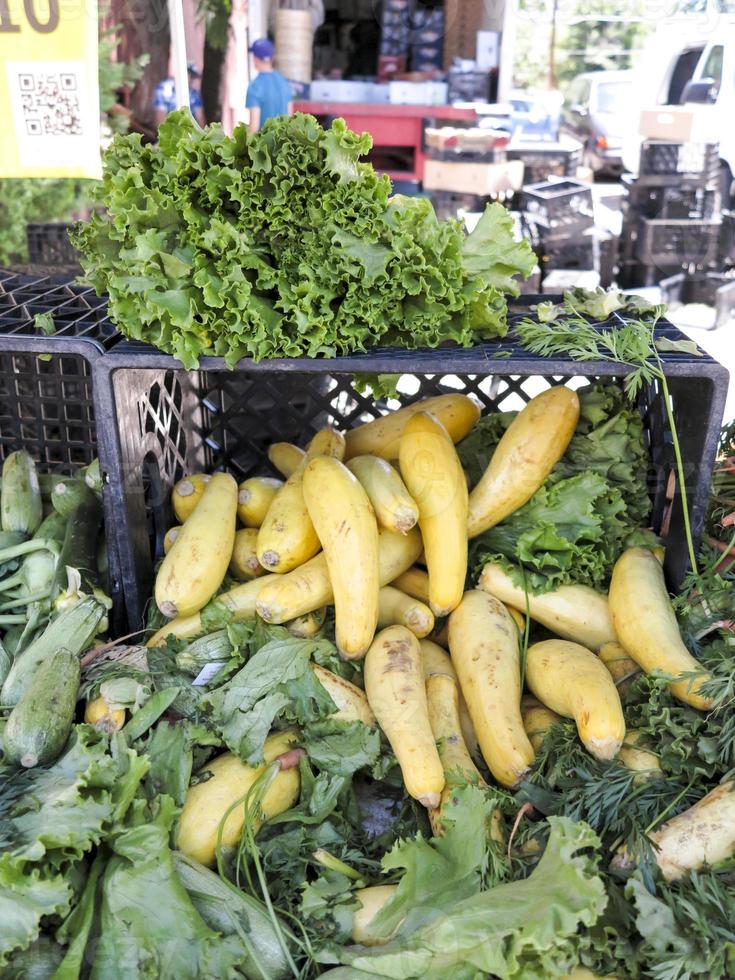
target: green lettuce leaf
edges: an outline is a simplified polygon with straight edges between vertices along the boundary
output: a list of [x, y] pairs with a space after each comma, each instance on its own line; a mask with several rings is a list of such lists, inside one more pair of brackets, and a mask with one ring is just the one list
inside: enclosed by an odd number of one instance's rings
[[171, 827], [177, 811], [169, 797], [158, 797], [158, 814], [152, 820], [120, 830], [108, 841], [113, 853], [106, 865], [102, 879], [99, 915], [99, 935], [93, 949], [93, 959], [90, 976], [94, 980], [177, 977], [195, 980], [200, 977], [227, 978], [234, 976], [238, 958], [237, 951], [221, 941], [218, 935], [209, 928], [194, 907], [176, 872], [168, 843]]
[[309, 666], [312, 657], [327, 658], [334, 654], [334, 646], [326, 640], [304, 640], [293, 637], [284, 629], [255, 653], [244, 667], [222, 686], [206, 695], [202, 703], [211, 710], [212, 721], [230, 749], [252, 765], [263, 760], [263, 745], [276, 719], [304, 724], [324, 718], [336, 710], [336, 706]]
[[401, 928], [397, 938], [378, 948], [350, 947], [341, 952], [340, 962], [367, 974], [397, 980], [422, 977], [432, 980], [449, 977], [471, 980], [485, 974], [501, 978], [562, 976], [578, 962], [579, 927], [594, 925], [607, 903], [604, 885], [597, 871], [597, 858], [587, 852], [600, 844], [588, 825], [563, 818], [550, 818], [550, 837], [539, 863], [527, 879], [505, 883], [454, 903], [450, 908], [406, 936]]
[[395, 894], [372, 921], [367, 932], [375, 940], [389, 937], [400, 924], [404, 932], [412, 931], [444, 911], [451, 909], [456, 902], [477, 892], [480, 888], [489, 843], [487, 830], [494, 804], [479, 787], [465, 786], [454, 791], [451, 811], [444, 816], [445, 832], [440, 836], [426, 839], [419, 833], [415, 838], [399, 841], [382, 859], [382, 870], [389, 874], [402, 868], [403, 874]]
[[108, 749], [108, 739], [89, 726], [76, 726], [66, 750], [50, 768], [19, 773], [11, 777], [23, 794], [3, 812], [0, 802], [0, 836], [4, 849], [0, 857], [0, 866], [19, 868], [43, 862], [45, 868], [57, 868], [79, 859], [104, 836], [106, 828], [123, 817], [148, 767], [148, 762], [126, 747], [121, 736], [113, 739]]
[[0, 968], [6, 962], [7, 956], [15, 950], [24, 950], [39, 936], [41, 920], [46, 916], [65, 913], [73, 899], [73, 890], [62, 874], [43, 877], [38, 869], [25, 872], [2, 861], [0, 865]]

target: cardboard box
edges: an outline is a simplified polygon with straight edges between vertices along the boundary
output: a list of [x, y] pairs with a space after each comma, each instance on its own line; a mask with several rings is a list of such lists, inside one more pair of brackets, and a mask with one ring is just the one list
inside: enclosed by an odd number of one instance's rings
[[520, 190], [523, 182], [523, 165], [521, 161], [512, 161], [504, 163], [478, 163], [437, 161], [428, 159], [425, 163], [423, 185], [425, 190], [439, 190], [487, 196], [503, 192]]
[[712, 111], [714, 106], [699, 105], [695, 106], [663, 106], [642, 111], [640, 116], [639, 133], [644, 139], [657, 139], [672, 142], [687, 142], [714, 143], [719, 142], [716, 114]]
[[487, 70], [498, 68], [499, 64], [500, 42], [500, 33], [495, 31], [483, 31], [477, 31], [476, 61], [478, 69]]
[[389, 100], [391, 104], [416, 105], [442, 105], [447, 103], [447, 84], [442, 82], [428, 81], [421, 82], [391, 81], [390, 85]]

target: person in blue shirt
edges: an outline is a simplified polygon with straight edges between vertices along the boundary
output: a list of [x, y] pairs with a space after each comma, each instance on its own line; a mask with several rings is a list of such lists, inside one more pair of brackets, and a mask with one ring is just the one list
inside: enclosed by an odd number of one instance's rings
[[274, 45], [268, 38], [257, 39], [250, 48], [258, 74], [248, 86], [245, 104], [250, 113], [249, 129], [254, 132], [261, 128], [269, 118], [290, 114], [292, 110], [292, 89], [290, 83], [278, 72], [273, 67]]
[[[155, 90], [153, 98], [154, 121], [157, 127], [163, 121], [168, 114], [178, 108], [176, 96], [175, 83], [173, 78], [167, 78], [159, 83]], [[195, 63], [188, 63], [188, 67], [190, 109], [197, 122], [203, 126], [204, 120], [203, 105], [200, 92], [196, 86], [200, 73]]]

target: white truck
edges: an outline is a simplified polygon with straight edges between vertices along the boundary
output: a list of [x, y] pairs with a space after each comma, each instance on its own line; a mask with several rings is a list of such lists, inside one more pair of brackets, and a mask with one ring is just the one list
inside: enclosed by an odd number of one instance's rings
[[[719, 142], [720, 169], [723, 207], [735, 206], [735, 14], [713, 13], [709, 18], [703, 15], [682, 15], [659, 25], [646, 42], [634, 65], [634, 85], [637, 103], [642, 110], [665, 106], [683, 106], [689, 115], [693, 142]], [[632, 113], [631, 128], [624, 144], [623, 158], [626, 170], [637, 172], [641, 139], [639, 114]]]

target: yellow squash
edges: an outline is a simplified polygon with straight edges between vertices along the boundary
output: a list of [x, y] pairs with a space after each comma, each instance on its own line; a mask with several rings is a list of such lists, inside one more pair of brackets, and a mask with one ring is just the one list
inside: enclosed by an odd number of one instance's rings
[[360, 907], [353, 912], [351, 935], [353, 942], [366, 946], [378, 946], [386, 944], [398, 930], [401, 924], [397, 925], [391, 934], [382, 939], [376, 940], [371, 937], [369, 927], [377, 915], [393, 896], [398, 886], [394, 884], [372, 886], [360, 889], [356, 889], [353, 893], [353, 897], [359, 901]]
[[344, 437], [333, 429], [325, 429], [317, 433], [298, 467], [277, 492], [258, 532], [257, 554], [260, 564], [271, 572], [286, 573], [312, 558], [320, 549], [319, 539], [307, 509], [303, 492], [303, 478], [306, 467], [311, 460], [321, 455], [340, 458], [344, 455]]
[[337, 711], [329, 717], [345, 721], [359, 721], [369, 727], [374, 727], [376, 723], [375, 717], [370, 707], [365, 693], [355, 685], [319, 665], [311, 663], [311, 668], [319, 681], [326, 690], [337, 707]]
[[418, 507], [410, 495], [397, 471], [387, 460], [371, 455], [363, 455], [351, 459], [347, 465], [363, 486], [375, 511], [377, 521], [381, 526], [394, 531], [405, 533], [417, 524], [418, 518]]
[[[232, 614], [232, 622], [242, 622], [256, 619], [256, 601], [260, 592], [264, 587], [280, 577], [275, 575], [265, 575], [245, 583], [218, 595], [215, 601], [218, 607]], [[193, 639], [207, 632], [202, 623], [201, 614], [199, 612], [187, 617], [178, 617], [162, 627], [147, 641], [147, 647], [163, 646], [167, 636], [172, 635], [179, 639]]]
[[467, 396], [460, 394], [447, 394], [421, 400], [349, 431], [346, 436], [347, 444], [346, 459], [365, 454], [372, 454], [390, 461], [399, 459], [399, 446], [406, 424], [411, 417], [419, 412], [429, 413], [441, 423], [454, 443], [461, 441], [479, 420], [480, 410], [476, 403]]
[[421, 654], [425, 680], [436, 673], [451, 677], [457, 685], [459, 702], [458, 707], [461, 728], [464, 741], [471, 755], [475, 759], [480, 760], [482, 757], [477, 736], [451, 660], [447, 652], [434, 641], [427, 639], [420, 639]]
[[334, 597], [336, 645], [341, 654], [348, 659], [362, 658], [371, 644], [377, 627], [379, 608], [379, 537], [374, 512], [365, 491], [353, 474], [338, 460], [328, 457], [312, 459], [305, 470], [303, 480], [304, 500], [325, 555]]
[[646, 739], [642, 732], [629, 729], [626, 733], [625, 739], [617, 757], [618, 761], [628, 769], [635, 772], [634, 783], [639, 785], [652, 778], [659, 778], [663, 777], [659, 758], [654, 752], [644, 747]]
[[[440, 673], [429, 676], [426, 681], [426, 688], [429, 720], [439, 753], [446, 780], [458, 779], [481, 786], [487, 785], [472, 759], [463, 738], [459, 713], [459, 689], [456, 681], [447, 674]], [[443, 831], [443, 819], [447, 814], [453, 791], [450, 785], [445, 785], [441, 795], [439, 807], [428, 812], [433, 834], [438, 837]], [[498, 811], [494, 811], [491, 822], [490, 831], [492, 839], [502, 841], [504, 836], [501, 817]]]
[[560, 716], [543, 705], [534, 698], [524, 697], [521, 702], [521, 712], [524, 728], [535, 753], [539, 751], [549, 731], [553, 725], [561, 720]]
[[426, 637], [434, 628], [434, 616], [429, 607], [420, 601], [410, 597], [398, 589], [392, 586], [382, 586], [379, 592], [379, 626], [402, 625], [406, 626], [419, 638]]
[[417, 412], [406, 423], [400, 443], [399, 457], [401, 472], [408, 488], [419, 508], [419, 521], [429, 577], [429, 604], [435, 615], [448, 615], [461, 601], [467, 570], [467, 488], [462, 467], [453, 444], [442, 424], [426, 412]]
[[302, 639], [307, 639], [312, 638], [317, 635], [323, 626], [326, 618], [326, 609], [322, 608], [302, 615], [286, 622], [285, 625], [291, 634]]
[[496, 780], [506, 786], [514, 786], [533, 762], [534, 752], [524, 729], [520, 709], [521, 692], [519, 634], [515, 623], [501, 602], [484, 592], [474, 590], [467, 592], [449, 619], [449, 641], [452, 660], [480, 745], [484, 759]]
[[164, 554], [168, 554], [182, 528], [181, 524], [170, 528], [169, 528], [164, 537], [163, 542]]
[[391, 582], [394, 587], [399, 589], [406, 594], [425, 603], [429, 603], [429, 577], [427, 571], [414, 565], [404, 571]]
[[[258, 597], [257, 613], [268, 623], [282, 623], [332, 603], [334, 597], [326, 557], [323, 552], [286, 575], [273, 579]], [[414, 528], [405, 535], [383, 529], [379, 530], [379, 580], [381, 586], [387, 584], [413, 563], [422, 546], [418, 529]]]
[[675, 697], [697, 709], [706, 710], [712, 707], [712, 700], [699, 693], [703, 684], [711, 678], [683, 643], [665, 583], [663, 569], [652, 552], [644, 548], [630, 548], [623, 553], [614, 566], [610, 588], [610, 605], [614, 626], [620, 642], [629, 655], [646, 673], [661, 672], [676, 678], [685, 673], [696, 673], [700, 676], [672, 682], [670, 688]]
[[[678, 880], [690, 872], [713, 866], [735, 856], [735, 783], [731, 780], [719, 785], [688, 809], [674, 817], [648, 836], [654, 847], [655, 859], [666, 881]], [[620, 849], [613, 860], [612, 867], [616, 870], [629, 870], [633, 864], [632, 856], [624, 849]]]
[[622, 701], [625, 702], [637, 677], [641, 674], [641, 668], [628, 655], [620, 643], [616, 642], [610, 642], [605, 644], [599, 649], [598, 654], [614, 680]]
[[86, 704], [84, 716], [84, 722], [93, 726], [100, 731], [109, 734], [120, 730], [125, 722], [125, 710], [121, 708], [112, 708], [101, 695]]
[[[569, 585], [538, 595], [528, 594], [528, 606], [531, 618], [545, 626], [556, 635], [596, 651], [606, 643], [617, 640], [614, 629], [607, 596], [583, 585]], [[479, 588], [494, 596], [504, 603], [526, 611], [526, 592], [514, 583], [509, 574], [497, 563], [488, 563], [484, 567], [479, 580]]]
[[388, 739], [399, 763], [407, 792], [429, 809], [438, 807], [445, 782], [444, 772], [429, 721], [421, 652], [418, 639], [405, 627], [395, 626], [381, 631], [376, 637], [367, 654], [364, 667], [365, 689], [370, 706], [382, 730]]
[[246, 480], [239, 485], [237, 514], [240, 520], [246, 527], [259, 528], [264, 520], [271, 503], [276, 493], [283, 485], [283, 481], [275, 478], [267, 477], [253, 477]]
[[204, 493], [204, 489], [211, 478], [209, 474], [193, 474], [180, 480], [174, 485], [171, 496], [172, 507], [178, 520], [182, 525], [191, 516]]
[[499, 442], [485, 472], [470, 494], [469, 503], [468, 534], [473, 537], [494, 526], [525, 504], [541, 486], [565, 451], [575, 430], [579, 416], [579, 400], [577, 394], [569, 388], [558, 385], [533, 398], [516, 417]]
[[161, 565], [155, 581], [155, 597], [159, 609], [167, 617], [186, 617], [200, 611], [221, 585], [227, 571], [233, 549], [236, 527], [237, 485], [233, 477], [225, 473], [217, 473], [209, 480], [194, 513], [189, 517]]
[[294, 474], [302, 462], [305, 456], [305, 451], [288, 442], [279, 442], [271, 445], [268, 450], [268, 458], [271, 464], [287, 479]]
[[[208, 779], [188, 788], [180, 819], [177, 846], [182, 852], [205, 866], [212, 867], [216, 862], [216, 849], [220, 824], [231, 806], [242, 799], [243, 804], [234, 807], [225, 821], [222, 831], [222, 845], [227, 848], [235, 846], [241, 837], [245, 819], [244, 799], [254, 782], [265, 770], [268, 764], [287, 752], [298, 740], [296, 733], [287, 731], [268, 736], [264, 748], [264, 764], [251, 767], [231, 753], [226, 753], [205, 764], [203, 771], [211, 774]], [[287, 810], [297, 801], [300, 789], [299, 768], [290, 768], [279, 772], [266, 791], [262, 803], [262, 815], [266, 820]], [[261, 822], [256, 821], [253, 830], [256, 834]]]
[[236, 532], [232, 555], [229, 566], [229, 571], [232, 576], [239, 581], [248, 581], [266, 573], [258, 561], [256, 551], [258, 530], [253, 527], [241, 528]]
[[561, 640], [550, 640], [534, 644], [528, 650], [526, 662], [526, 683], [535, 696], [546, 706], [561, 716], [574, 719], [581, 741], [592, 755], [601, 760], [609, 760], [615, 757], [625, 737], [625, 722], [618, 692], [608, 670], [595, 654], [579, 644]]

